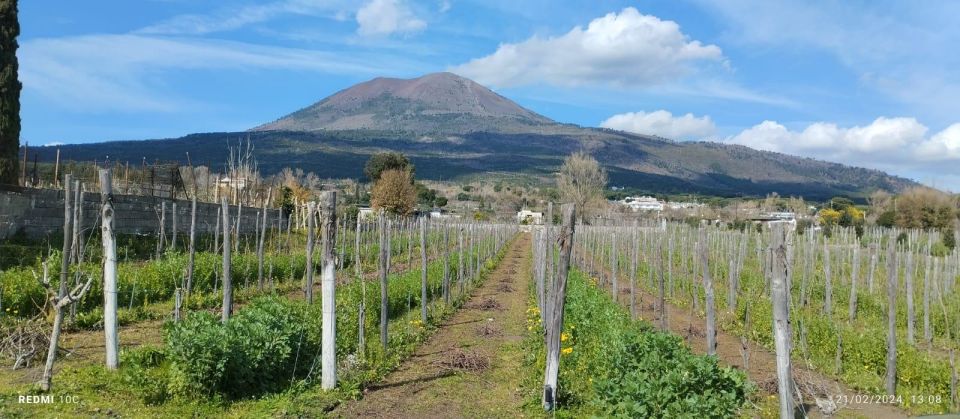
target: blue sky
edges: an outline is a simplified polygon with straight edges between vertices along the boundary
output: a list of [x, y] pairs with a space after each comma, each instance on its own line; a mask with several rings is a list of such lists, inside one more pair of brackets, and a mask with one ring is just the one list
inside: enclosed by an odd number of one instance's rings
[[615, 128], [685, 140], [708, 139], [880, 169], [947, 189], [960, 190], [960, 176], [951, 171], [960, 161], [960, 42], [960, 2], [697, 0], [662, 1], [430, 0], [285, 0], [263, 1], [167, 0], [103, 0], [77, 1], [32, 0], [20, 2], [23, 140], [33, 145], [174, 137], [196, 132], [244, 130], [280, 117], [360, 81], [378, 76], [413, 77], [434, 71], [452, 71], [471, 78], [533, 110], [560, 121]]

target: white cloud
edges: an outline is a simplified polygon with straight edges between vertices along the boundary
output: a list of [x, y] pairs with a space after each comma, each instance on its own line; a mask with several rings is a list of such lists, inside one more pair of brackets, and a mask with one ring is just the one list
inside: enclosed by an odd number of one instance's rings
[[376, 74], [387, 70], [416, 72], [416, 65], [402, 58], [360, 53], [330, 52], [258, 45], [239, 42], [197, 39], [161, 38], [139, 35], [91, 35], [75, 37], [30, 39], [22, 43], [18, 54], [20, 61], [20, 76], [27, 94], [39, 94], [57, 105], [82, 112], [125, 111], [174, 112], [194, 103], [171, 95], [169, 86], [157, 85], [158, 73], [180, 70], [207, 70], [211, 69], [245, 71], [260, 69], [295, 70], [342, 74]]
[[198, 35], [233, 30], [252, 24], [264, 22], [285, 15], [310, 15], [315, 16], [335, 12], [340, 1], [311, 0], [283, 0], [262, 4], [248, 5], [240, 7], [226, 8], [209, 15], [194, 14], [180, 15], [153, 25], [140, 29], [135, 33], [146, 34], [168, 34], [183, 35], [187, 34]]
[[692, 71], [698, 62], [723, 62], [722, 50], [714, 45], [705, 45], [684, 35], [677, 23], [642, 14], [634, 8], [628, 7], [617, 13], [611, 13], [591, 21], [585, 29], [578, 25], [564, 35], [544, 38], [535, 36], [522, 42], [501, 44], [493, 54], [472, 60], [450, 70], [484, 84], [501, 87], [507, 87], [541, 82], [566, 86], [597, 84], [632, 86], [648, 86], [676, 79]]
[[899, 168], [928, 168], [929, 164], [960, 161], [960, 123], [954, 124], [930, 137], [926, 136], [929, 128], [912, 118], [892, 118], [880, 117], [868, 125], [845, 128], [832, 123], [818, 122], [809, 125], [801, 131], [793, 131], [774, 121], [765, 121], [724, 140], [726, 142], [744, 145], [754, 148], [882, 169]]
[[356, 17], [358, 25], [358, 33], [365, 36], [378, 35], [388, 35], [394, 33], [410, 33], [422, 30], [426, 27], [426, 22], [416, 17], [410, 9], [400, 0], [372, 0], [357, 11]]
[[960, 27], [956, 23], [956, 17], [960, 11], [960, 3], [948, 1], [907, 2], [901, 1], [867, 2], [851, 2], [823, 0], [787, 0], [777, 1], [755, 0], [694, 0], [714, 15], [724, 27], [724, 45], [775, 51], [813, 51], [830, 55], [850, 70], [863, 86], [910, 106], [909, 112], [923, 115], [941, 124], [952, 122], [960, 110], [960, 101], [955, 100], [960, 91], [960, 78], [955, 70], [960, 64], [960, 55], [953, 52], [960, 41]]
[[632, 112], [614, 115], [600, 123], [601, 127], [649, 135], [655, 135], [670, 139], [680, 140], [701, 139], [714, 134], [716, 129], [714, 124], [709, 116], [697, 117], [689, 113], [675, 117], [670, 112], [663, 110], [658, 110], [650, 113], [642, 112]]
[[935, 135], [928, 141], [924, 143], [917, 148], [918, 155], [927, 160], [960, 160], [960, 123], [955, 123]]

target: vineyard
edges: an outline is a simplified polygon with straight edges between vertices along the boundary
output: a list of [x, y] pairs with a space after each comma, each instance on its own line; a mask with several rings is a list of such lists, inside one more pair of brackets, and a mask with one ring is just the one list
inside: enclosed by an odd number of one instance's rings
[[[166, 222], [166, 202], [158, 206], [160, 224], [155, 235], [116, 235], [109, 187], [105, 187], [97, 224], [78, 227], [68, 188], [64, 201], [63, 251], [49, 249], [0, 273], [2, 398], [45, 394], [72, 402], [40, 407], [19, 403], [0, 406], [3, 417], [32, 417], [36, 415], [211, 416], [368, 416], [380, 411], [509, 417], [520, 410], [536, 417], [546, 409], [562, 417], [776, 416], [785, 414], [894, 417], [955, 411], [957, 400], [956, 342], [960, 329], [960, 305], [955, 288], [960, 254], [945, 247], [939, 233], [919, 230], [865, 229], [795, 230], [780, 222], [750, 230], [721, 225], [630, 221], [588, 225], [575, 223], [573, 205], [565, 204], [558, 224], [520, 227], [513, 224], [376, 215], [349, 220], [338, 217], [336, 193], [328, 192], [291, 210], [249, 207], [256, 217], [244, 219], [224, 198], [215, 218], [200, 220], [191, 212], [186, 223]], [[490, 386], [490, 396], [473, 397], [476, 386]], [[217, 226], [208, 233], [195, 234], [199, 222]], [[109, 170], [102, 170], [102, 185], [111, 185]], [[196, 208], [196, 203], [180, 202], [180, 208]]]

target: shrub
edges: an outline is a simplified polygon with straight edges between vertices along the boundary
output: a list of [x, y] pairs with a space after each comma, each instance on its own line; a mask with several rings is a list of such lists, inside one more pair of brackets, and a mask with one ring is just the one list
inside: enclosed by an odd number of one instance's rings
[[320, 318], [318, 310], [310, 310], [302, 302], [294, 302], [275, 297], [265, 297], [255, 301], [225, 324], [208, 312], [191, 313], [183, 322], [169, 324], [166, 333], [168, 355], [171, 362], [170, 392], [177, 395], [204, 394], [208, 395], [221, 394], [234, 398], [274, 391], [289, 383], [291, 377], [304, 376], [311, 364], [310, 360], [318, 351], [320, 344], [319, 333], [307, 331], [320, 329], [316, 319]]
[[[629, 417], [732, 417], [745, 401], [750, 387], [744, 375], [736, 370], [719, 366], [715, 357], [695, 356], [679, 337], [656, 330], [647, 323], [633, 321], [627, 311], [612, 301], [604, 290], [590, 285], [581, 272], [573, 271], [569, 278], [564, 330], [562, 335], [558, 401], [561, 406], [569, 406], [575, 416]], [[533, 333], [527, 343], [537, 355], [534, 371], [542, 371], [544, 357], [542, 333]], [[528, 319], [531, 330], [540, 322]], [[538, 313], [533, 307], [529, 312]]]

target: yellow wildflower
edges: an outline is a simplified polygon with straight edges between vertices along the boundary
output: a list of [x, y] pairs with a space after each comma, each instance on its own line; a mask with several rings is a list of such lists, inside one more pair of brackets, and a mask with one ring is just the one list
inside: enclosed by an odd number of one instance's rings
[[561, 336], [561, 341], [563, 342], [568, 340], [569, 339], [569, 335], [566, 333], [562, 333]]
[[572, 353], [573, 349], [572, 347], [568, 347], [561, 350], [561, 353], [565, 355]]

